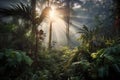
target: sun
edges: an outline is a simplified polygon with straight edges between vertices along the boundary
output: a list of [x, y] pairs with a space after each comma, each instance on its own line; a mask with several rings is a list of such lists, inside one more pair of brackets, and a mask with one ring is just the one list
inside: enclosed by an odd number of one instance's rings
[[50, 20], [55, 21], [58, 16], [59, 16], [57, 10], [56, 12], [55, 7], [51, 6], [51, 10], [49, 12], [49, 16]]
[[56, 45], [54, 45], [55, 46], [63, 45], [67, 44], [66, 29], [66, 23], [63, 19], [64, 16], [61, 16], [64, 14], [60, 12], [57, 6], [53, 6], [51, 5], [48, 10], [47, 13], [45, 20], [47, 21], [43, 21], [41, 24], [40, 26], [39, 24], [38, 30], [42, 30], [41, 29], [46, 33], [45, 37], [46, 35], [43, 45], [47, 47], [52, 46], [53, 46], [53, 44], [53, 42], [56, 42]]
[[51, 9], [49, 13], [50, 19], [55, 18], [53, 17], [57, 14], [55, 14], [55, 10], [52, 6]]

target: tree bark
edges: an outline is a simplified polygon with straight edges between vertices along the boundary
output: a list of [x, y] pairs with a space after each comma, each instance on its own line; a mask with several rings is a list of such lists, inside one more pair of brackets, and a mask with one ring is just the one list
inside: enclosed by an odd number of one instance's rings
[[36, 21], [36, 0], [31, 0], [31, 4], [32, 10], [31, 9], [32, 13], [31, 11], [32, 15], [32, 30], [33, 36], [35, 39], [34, 53], [35, 55], [34, 56], [36, 64], [38, 60], [38, 41], [39, 43], [38, 33]]
[[69, 45], [69, 38], [70, 40], [69, 34], [70, 22], [70, 0], [66, 0], [67, 5], [66, 8], [66, 12], [67, 10], [66, 15], [66, 20], [67, 24], [66, 29], [66, 33], [67, 41], [68, 41], [67, 45]]
[[51, 47], [52, 41], [52, 21], [50, 21], [50, 25], [49, 32], [49, 40], [48, 45], [48, 49], [51, 49], [52, 45]]

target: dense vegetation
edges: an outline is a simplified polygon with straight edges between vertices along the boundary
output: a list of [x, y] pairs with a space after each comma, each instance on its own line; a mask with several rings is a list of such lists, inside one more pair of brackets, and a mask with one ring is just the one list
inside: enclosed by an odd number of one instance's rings
[[[31, 5], [26, 5], [26, 6], [22, 3], [14, 5], [12, 8], [1, 8], [0, 11], [0, 17], [5, 17], [12, 16], [12, 21], [8, 22], [8, 23], [1, 20], [0, 25], [0, 80], [119, 80], [120, 78], [120, 13], [120, 8], [119, 1], [117, 0], [113, 0], [113, 4], [112, 5], [114, 10], [112, 12], [113, 14], [109, 16], [109, 19], [113, 18], [112, 22], [113, 21], [111, 26], [107, 25], [103, 25], [102, 21], [101, 21], [97, 19], [96, 22], [97, 24], [92, 28], [88, 26], [84, 25], [83, 26], [82, 28], [79, 28], [79, 33], [81, 34], [78, 40], [80, 42], [79, 46], [74, 47], [74, 48], [70, 46], [66, 46], [59, 49], [48, 47], [50, 48], [46, 48], [42, 45], [45, 36], [43, 36], [44, 31], [38, 32], [37, 27], [44, 19], [47, 16], [50, 9], [46, 8], [42, 11], [40, 17], [35, 17], [37, 16], [35, 12], [35, 6], [34, 4], [36, 0], [31, 0]], [[74, 2], [74, 0], [63, 0], [64, 2], [61, 3], [68, 3], [67, 6], [64, 6], [66, 10], [70, 11], [70, 4], [69, 6], [70, 1]], [[69, 24], [70, 24], [69, 20], [71, 16], [65, 16], [63, 19]], [[67, 36], [69, 40], [69, 29], [67, 29], [68, 31]], [[79, 0], [76, 0], [77, 3], [80, 3]], [[21, 20], [21, 23], [18, 22]]]

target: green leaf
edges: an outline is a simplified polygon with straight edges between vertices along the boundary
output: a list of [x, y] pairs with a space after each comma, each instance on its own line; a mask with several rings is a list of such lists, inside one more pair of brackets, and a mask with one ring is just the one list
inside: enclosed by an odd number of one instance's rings
[[0, 59], [2, 59], [4, 55], [5, 54], [0, 52]]
[[16, 60], [19, 62], [23, 61], [22, 60], [22, 54], [18, 52], [16, 52], [16, 56], [15, 54], [16, 58]]
[[107, 68], [103, 66], [104, 67], [99, 68], [98, 71], [98, 76], [102, 78], [103, 78], [108, 75], [108, 69]]
[[114, 62], [115, 60], [113, 56], [111, 55], [109, 55], [105, 54], [104, 57], [110, 61]]
[[32, 63], [34, 61], [28, 56], [24, 56], [24, 59], [27, 65], [28, 63], [29, 67]]
[[120, 73], [120, 66], [118, 64], [114, 64], [113, 67], [114, 67], [116, 71]]

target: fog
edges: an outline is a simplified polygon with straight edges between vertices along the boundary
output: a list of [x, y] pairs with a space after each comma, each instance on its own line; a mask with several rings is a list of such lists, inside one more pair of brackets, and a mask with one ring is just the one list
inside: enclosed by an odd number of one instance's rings
[[[68, 45], [68, 43], [67, 45], [68, 41], [70, 46], [75, 46], [79, 45], [77, 40], [80, 36], [81, 35], [77, 32], [79, 32], [79, 28], [82, 28], [84, 24], [85, 25], [89, 28], [93, 28], [97, 25], [101, 27], [108, 26], [112, 25], [112, 19], [110, 19], [110, 17], [112, 14], [112, 0], [76, 0], [72, 3], [72, 7], [70, 8], [73, 10], [69, 13], [71, 13], [70, 18], [70, 30], [69, 34], [70, 38], [71, 39], [67, 40], [65, 31], [66, 25], [67, 24], [63, 21], [61, 20], [60, 22], [62, 23], [56, 22], [54, 22], [53, 25], [52, 40], [52, 44], [57, 47], [57, 46]], [[9, 7], [12, 5], [10, 4], [15, 4], [21, 2], [25, 3], [25, 4], [29, 1], [25, 0], [0, 0], [0, 7], [4, 8]], [[46, 37], [44, 42], [45, 44], [44, 43], [45, 47], [48, 43], [48, 35], [49, 37], [48, 31], [49, 27], [49, 23], [46, 23], [48, 25], [44, 25], [46, 24], [44, 23], [40, 23], [42, 24], [37, 27], [41, 27], [39, 28], [44, 30], [43, 31], [46, 33]], [[39, 7], [39, 5], [44, 5], [40, 3], [40, 4], [36, 6]], [[39, 2], [43, 1], [41, 0], [37, 1]], [[57, 27], [59, 28], [56, 28]]]

